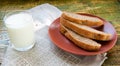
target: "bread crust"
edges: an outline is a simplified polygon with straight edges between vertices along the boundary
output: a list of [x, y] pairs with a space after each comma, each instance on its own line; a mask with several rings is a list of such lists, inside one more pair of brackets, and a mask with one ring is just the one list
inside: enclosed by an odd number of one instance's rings
[[100, 49], [101, 45], [102, 44], [100, 44], [95, 41], [88, 38], [86, 38], [76, 34], [75, 32], [75, 34], [80, 37], [87, 39], [91, 41], [91, 43], [95, 43], [93, 44], [89, 44], [89, 42], [84, 42], [81, 40], [76, 38], [69, 30], [70, 29], [68, 29], [62, 25], [60, 25], [60, 32], [64, 35], [75, 44], [80, 47], [88, 51], [98, 51]]
[[[80, 15], [72, 13], [67, 12], [63, 12], [61, 16], [63, 17], [63, 18], [76, 23], [89, 26], [102, 26], [103, 25], [103, 21], [95, 17], [92, 17], [88, 16], [88, 18], [90, 17], [91, 18], [96, 18], [98, 20], [96, 21], [90, 20], [90, 19], [77, 18], [73, 17], [75, 15], [80, 16]], [[67, 15], [69, 14], [73, 14], [73, 16]], [[83, 16], [85, 16], [84, 14]], [[86, 17], [87, 17], [87, 16], [86, 15]]]
[[[64, 26], [74, 31], [80, 35], [81, 35], [85, 37], [97, 40], [107, 41], [110, 40], [112, 35], [107, 33], [105, 33], [101, 31], [99, 31], [88, 26], [82, 25], [77, 26], [75, 25], [76, 23], [72, 22], [67, 20], [62, 17], [60, 17], [60, 23]], [[87, 28], [82, 28], [79, 26], [84, 26], [90, 29], [90, 30], [85, 29]], [[77, 25], [78, 25], [79, 24], [77, 24]], [[94, 30], [94, 31], [93, 32], [93, 30]]]

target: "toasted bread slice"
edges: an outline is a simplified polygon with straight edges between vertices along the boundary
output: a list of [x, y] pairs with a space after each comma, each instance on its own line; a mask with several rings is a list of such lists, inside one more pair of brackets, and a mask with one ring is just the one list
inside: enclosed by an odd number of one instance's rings
[[99, 26], [103, 25], [103, 21], [96, 17], [89, 16], [76, 14], [74, 13], [67, 12], [63, 12], [61, 16], [65, 19], [66, 19], [73, 22], [83, 25], [92, 26]]
[[64, 35], [75, 44], [84, 49], [90, 51], [98, 51], [100, 48], [101, 46], [102, 45], [93, 40], [88, 38], [83, 37], [79, 35], [73, 31], [69, 29], [68, 29], [62, 25], [60, 25], [60, 32]]
[[100, 31], [97, 30], [85, 25], [81, 25], [67, 20], [62, 17], [60, 19], [61, 24], [70, 29], [74, 31], [80, 35], [84, 36], [85, 37], [97, 40], [107, 41], [110, 40], [112, 35], [111, 34]]

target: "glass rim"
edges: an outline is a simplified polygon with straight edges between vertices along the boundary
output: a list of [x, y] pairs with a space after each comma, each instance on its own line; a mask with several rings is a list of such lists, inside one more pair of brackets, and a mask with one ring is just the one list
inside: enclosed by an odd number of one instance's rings
[[[9, 24], [5, 22], [5, 21], [9, 16], [20, 13], [24, 13], [30, 15], [32, 18], [33, 21], [33, 16], [26, 10], [13, 10], [11, 11], [6, 14], [5, 15], [3, 18], [3, 22], [8, 25], [12, 25], [14, 24]], [[28, 23], [30, 22], [26, 22], [22, 24]]]

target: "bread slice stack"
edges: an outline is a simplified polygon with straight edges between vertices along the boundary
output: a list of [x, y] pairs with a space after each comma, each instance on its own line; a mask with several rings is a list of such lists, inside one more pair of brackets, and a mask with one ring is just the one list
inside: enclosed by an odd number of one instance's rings
[[103, 25], [103, 21], [95, 17], [88, 16], [84, 15], [80, 15], [73, 13], [67, 12], [63, 12], [60, 18], [60, 32], [75, 44], [80, 47], [86, 50], [91, 51], [97, 51], [101, 48], [101, 44], [95, 41], [95, 40], [104, 41], [108, 41], [110, 40], [112, 35], [111, 34], [96, 30], [97, 29], [92, 28], [92, 26], [98, 26], [98, 27], [102, 25]]

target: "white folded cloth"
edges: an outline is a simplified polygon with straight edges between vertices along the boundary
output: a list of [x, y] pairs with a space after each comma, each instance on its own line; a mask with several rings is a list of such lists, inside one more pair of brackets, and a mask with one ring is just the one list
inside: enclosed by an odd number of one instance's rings
[[49, 4], [43, 4], [41, 5], [40, 5], [31, 9], [27, 10], [30, 14], [32, 14], [35, 20], [35, 24], [37, 24], [37, 26], [35, 26], [36, 30], [36, 41], [35, 48], [34, 46], [31, 50], [24, 52], [20, 52], [13, 49], [9, 47], [8, 47], [5, 55], [4, 58], [2, 65], [3, 66], [101, 66], [105, 60], [106, 58], [107, 60], [106, 53], [101, 54], [92, 56], [77, 56], [64, 51], [55, 46], [51, 41], [48, 35], [48, 30], [49, 26], [56, 18], [60, 17], [60, 16], [62, 12], [57, 8]]

